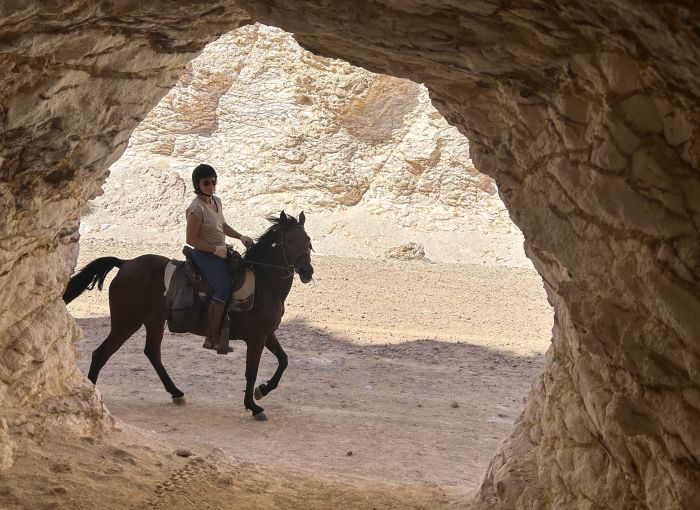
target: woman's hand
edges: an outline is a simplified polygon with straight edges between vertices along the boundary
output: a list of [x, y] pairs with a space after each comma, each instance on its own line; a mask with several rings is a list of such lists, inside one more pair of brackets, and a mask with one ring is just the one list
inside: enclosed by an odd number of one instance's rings
[[241, 235], [239, 239], [245, 247], [247, 249], [253, 246], [254, 242], [251, 238], [244, 235]]
[[224, 243], [224, 245], [219, 245], [215, 246], [214, 254], [219, 257], [223, 259], [227, 259], [227, 247]]

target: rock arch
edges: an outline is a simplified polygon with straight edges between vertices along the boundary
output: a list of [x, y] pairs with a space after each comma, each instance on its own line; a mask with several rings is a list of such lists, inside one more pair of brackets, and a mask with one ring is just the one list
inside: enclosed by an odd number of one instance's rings
[[[301, 44], [315, 52], [427, 84], [439, 110], [469, 137], [476, 166], [496, 179], [512, 218], [526, 236], [526, 250], [542, 276], [556, 315], [552, 343], [544, 373], [535, 381], [525, 411], [492, 462], [477, 498], [483, 507], [638, 508], [696, 507], [700, 498], [700, 168], [699, 118], [700, 16], [689, 1], [677, 0], [662, 3], [630, 1], [493, 2], [409, 1], [312, 2], [301, 0], [219, 2], [214, 7], [193, 2], [104, 3], [75, 0], [50, 7], [27, 2], [5, 10], [0, 22], [1, 111], [0, 174], [0, 358], [0, 403], [8, 420], [45, 406], [77, 414], [90, 402], [91, 391], [75, 368], [72, 342], [78, 334], [59, 297], [77, 256], [77, 222], [87, 200], [98, 194], [108, 166], [123, 152], [131, 130], [175, 81], [187, 62], [211, 39], [253, 19], [293, 31]], [[12, 464], [11, 444], [0, 447], [0, 467]]]

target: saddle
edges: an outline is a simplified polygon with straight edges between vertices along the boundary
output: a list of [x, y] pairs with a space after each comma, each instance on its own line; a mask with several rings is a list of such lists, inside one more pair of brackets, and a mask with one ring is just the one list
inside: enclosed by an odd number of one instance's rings
[[[203, 335], [206, 329], [207, 307], [213, 293], [204, 276], [192, 259], [192, 248], [185, 246], [182, 252], [185, 257], [185, 261], [172, 260], [166, 266], [164, 277], [168, 329], [174, 333], [188, 332]], [[230, 248], [227, 262], [232, 284], [232, 294], [229, 300], [227, 312], [238, 312], [250, 310], [254, 304], [255, 284], [254, 271], [244, 263], [239, 253]]]
[[[226, 261], [231, 278], [232, 284], [232, 293], [234, 294], [244, 285], [246, 274], [246, 268], [241, 255], [236, 251], [229, 247]], [[182, 252], [185, 257], [185, 262], [193, 275], [198, 291], [206, 297], [211, 299], [212, 291], [207, 283], [202, 273], [197, 267], [192, 258], [192, 248], [188, 246], [184, 246]]]

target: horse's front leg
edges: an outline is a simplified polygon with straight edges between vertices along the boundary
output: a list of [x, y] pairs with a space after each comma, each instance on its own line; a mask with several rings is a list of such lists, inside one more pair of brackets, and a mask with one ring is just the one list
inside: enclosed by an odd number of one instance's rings
[[247, 344], [246, 367], [245, 375], [246, 377], [246, 387], [244, 401], [245, 408], [251, 411], [255, 419], [259, 421], [263, 421], [267, 420], [264, 409], [256, 404], [254, 399], [255, 385], [260, 361], [265, 342], [265, 337], [261, 337], [250, 341]]
[[285, 352], [281, 346], [275, 334], [271, 333], [267, 338], [264, 346], [274, 354], [278, 361], [278, 367], [271, 379], [266, 383], [261, 383], [255, 390], [255, 394], [254, 395], [257, 400], [261, 399], [273, 390], [276, 389], [283, 374], [288, 365], [288, 358]]

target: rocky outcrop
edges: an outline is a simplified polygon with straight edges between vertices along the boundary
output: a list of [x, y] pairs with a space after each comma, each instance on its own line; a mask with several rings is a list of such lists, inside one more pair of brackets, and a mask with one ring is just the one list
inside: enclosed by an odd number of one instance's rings
[[[309, 50], [427, 85], [434, 103], [449, 122], [469, 137], [471, 156], [478, 169], [494, 177], [511, 216], [524, 233], [527, 251], [542, 276], [555, 311], [553, 343], [544, 373], [535, 383], [524, 413], [493, 461], [478, 496], [481, 507], [520, 508], [695, 508], [700, 500], [700, 339], [700, 145], [699, 138], [700, 57], [697, 8], [682, 0], [661, 3], [630, 1], [489, 2], [407, 1], [310, 2], [303, 0], [238, 1], [254, 19], [289, 30]], [[85, 200], [96, 194], [106, 168], [123, 151], [129, 132], [174, 82], [188, 60], [210, 39], [235, 27], [244, 17], [227, 4], [159, 2], [101, 7], [77, 1], [62, 4], [58, 12], [22, 3], [0, 22], [2, 53], [3, 135], [0, 172], [3, 214], [0, 283], [5, 290], [0, 310], [2, 409], [20, 409], [62, 392], [75, 370], [69, 347], [71, 336], [54, 326], [65, 314], [58, 299], [75, 256], [73, 233]], [[24, 345], [58, 345], [47, 352], [24, 351]]]
[[387, 259], [412, 260], [425, 260], [425, 254], [423, 246], [421, 244], [413, 242], [397, 246], [387, 251], [385, 255]]

